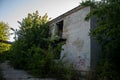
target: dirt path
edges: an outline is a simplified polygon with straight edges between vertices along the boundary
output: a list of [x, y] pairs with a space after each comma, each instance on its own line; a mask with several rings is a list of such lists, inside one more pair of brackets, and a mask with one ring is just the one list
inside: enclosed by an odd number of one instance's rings
[[7, 61], [3, 63], [2, 62], [0, 66], [3, 73], [3, 77], [7, 80], [53, 80], [51, 79], [44, 79], [34, 78], [29, 74], [26, 72], [22, 70], [19, 70], [15, 69], [9, 65]]

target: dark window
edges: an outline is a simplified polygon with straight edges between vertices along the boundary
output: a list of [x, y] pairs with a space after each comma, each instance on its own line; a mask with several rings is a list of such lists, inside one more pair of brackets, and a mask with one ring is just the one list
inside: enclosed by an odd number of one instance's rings
[[58, 44], [65, 42], [67, 40], [62, 38], [63, 30], [63, 23], [64, 21], [63, 20], [57, 23], [56, 24], [56, 30], [57, 34], [56, 34], [59, 38], [59, 39], [54, 41], [54, 47], [57, 47], [59, 45], [59, 48], [55, 51], [55, 59], [60, 59], [61, 54], [62, 46], [61, 46]]
[[56, 22], [57, 28], [57, 36], [61, 38], [62, 38], [63, 28], [63, 20], [61, 21], [57, 23]]

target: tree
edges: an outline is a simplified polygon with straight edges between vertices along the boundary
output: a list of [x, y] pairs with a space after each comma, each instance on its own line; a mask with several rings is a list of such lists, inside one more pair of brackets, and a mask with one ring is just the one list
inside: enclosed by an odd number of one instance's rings
[[[11, 45], [7, 44], [6, 45], [7, 41], [5, 41], [9, 39], [9, 28], [8, 24], [4, 23], [5, 22], [0, 22], [0, 54], [4, 52], [5, 51], [9, 50], [10, 46]], [[6, 43], [3, 43], [4, 42]]]
[[39, 14], [37, 10], [35, 14], [34, 12], [32, 16], [32, 14], [28, 14], [28, 17], [22, 20], [24, 21], [18, 23], [21, 25], [19, 32], [18, 30], [18, 40], [20, 40], [24, 38], [26, 42], [30, 47], [32, 43], [33, 44], [36, 45], [40, 47], [44, 47], [44, 49], [47, 44], [46, 42], [46, 45], [42, 45], [42, 42], [43, 44], [45, 40], [43, 39], [46, 38], [50, 37], [49, 28], [48, 24], [47, 23], [49, 20], [47, 15], [46, 13], [43, 17], [39, 16]]
[[[35, 50], [36, 48], [39, 49], [39, 48], [46, 49], [48, 48], [48, 41], [44, 40], [47, 39], [49, 38], [47, 37], [51, 37], [48, 35], [50, 35], [49, 31], [49, 27], [47, 23], [49, 20], [47, 15], [46, 13], [43, 17], [39, 16], [39, 14], [37, 10], [35, 13], [31, 14], [29, 13], [27, 17], [22, 20], [22, 22], [20, 22], [18, 21], [19, 25], [20, 23], [20, 29], [16, 32], [17, 36], [17, 38], [12, 47], [11, 50], [12, 55], [13, 55], [11, 59], [13, 60], [12, 63], [13, 63], [15, 67], [21, 68], [25, 68], [29, 65], [27, 64], [28, 62], [26, 59], [26, 58], [29, 59], [37, 52], [38, 54], [38, 52], [33, 50], [33, 52], [29, 52], [34, 48]], [[16, 59], [21, 58], [18, 60]], [[22, 65], [25, 64], [24, 66]]]
[[[99, 2], [94, 2], [88, 1], [84, 3], [83, 4], [87, 6], [88, 6], [88, 5], [92, 7], [92, 11], [86, 16], [86, 20], [87, 20], [93, 17], [97, 18], [97, 27], [93, 30], [92, 30], [90, 34], [91, 34], [91, 36], [98, 40], [100, 44], [102, 47], [102, 56], [104, 60], [103, 61], [101, 65], [101, 70], [99, 70], [100, 74], [99, 73], [99, 78], [100, 76], [102, 80], [120, 80], [118, 79], [120, 71], [119, 68], [120, 67], [118, 63], [119, 63], [120, 54], [119, 50], [120, 46], [120, 17], [119, 13], [120, 15], [120, 0], [102, 0]], [[115, 77], [116, 76], [118, 77]]]
[[58, 52], [61, 51], [61, 47], [63, 44], [62, 42], [56, 45], [52, 45], [56, 42], [55, 41], [59, 42], [58, 39], [55, 38], [54, 41], [51, 37], [50, 30], [51, 27], [48, 22], [49, 20], [49, 19], [46, 13], [44, 16], [39, 16], [39, 14], [37, 10], [36, 12], [32, 14], [28, 14], [28, 16], [22, 20], [22, 22], [17, 21], [20, 25], [20, 29], [16, 32], [17, 34], [17, 38], [13, 44], [10, 51], [10, 63], [16, 68], [18, 68], [23, 69], [28, 71], [32, 74], [38, 77], [53, 77], [58, 78], [62, 80], [71, 80], [68, 78], [74, 78], [72, 74], [73, 74], [73, 69], [70, 65], [70, 67], [66, 67], [63, 61], [63, 58], [58, 60], [56, 63], [55, 58]]

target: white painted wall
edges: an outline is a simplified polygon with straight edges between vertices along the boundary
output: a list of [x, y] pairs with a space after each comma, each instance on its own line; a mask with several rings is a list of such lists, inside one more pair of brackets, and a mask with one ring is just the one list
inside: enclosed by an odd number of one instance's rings
[[[62, 50], [61, 56], [65, 55], [64, 54], [66, 55], [66, 59], [71, 62], [72, 62], [76, 69], [79, 70], [89, 70], [90, 66], [90, 39], [89, 35], [90, 29], [90, 21], [88, 21], [88, 22], [84, 20], [85, 16], [90, 12], [90, 7], [86, 7], [81, 9], [80, 10], [69, 15], [65, 17], [60, 19], [60, 20], [56, 21], [56, 22], [60, 22], [58, 21], [63, 20], [64, 20], [63, 33], [63, 38], [67, 39], [66, 44], [63, 46], [64, 50], [63, 52]], [[53, 28], [52, 30], [53, 34], [55, 31], [55, 24]], [[54, 24], [56, 23], [52, 23]]]

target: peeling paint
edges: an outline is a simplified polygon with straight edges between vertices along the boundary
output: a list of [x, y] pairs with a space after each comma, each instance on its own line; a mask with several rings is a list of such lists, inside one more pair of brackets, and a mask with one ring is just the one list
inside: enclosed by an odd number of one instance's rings
[[80, 51], [82, 51], [84, 45], [84, 41], [78, 38], [72, 43], [80, 53]]

